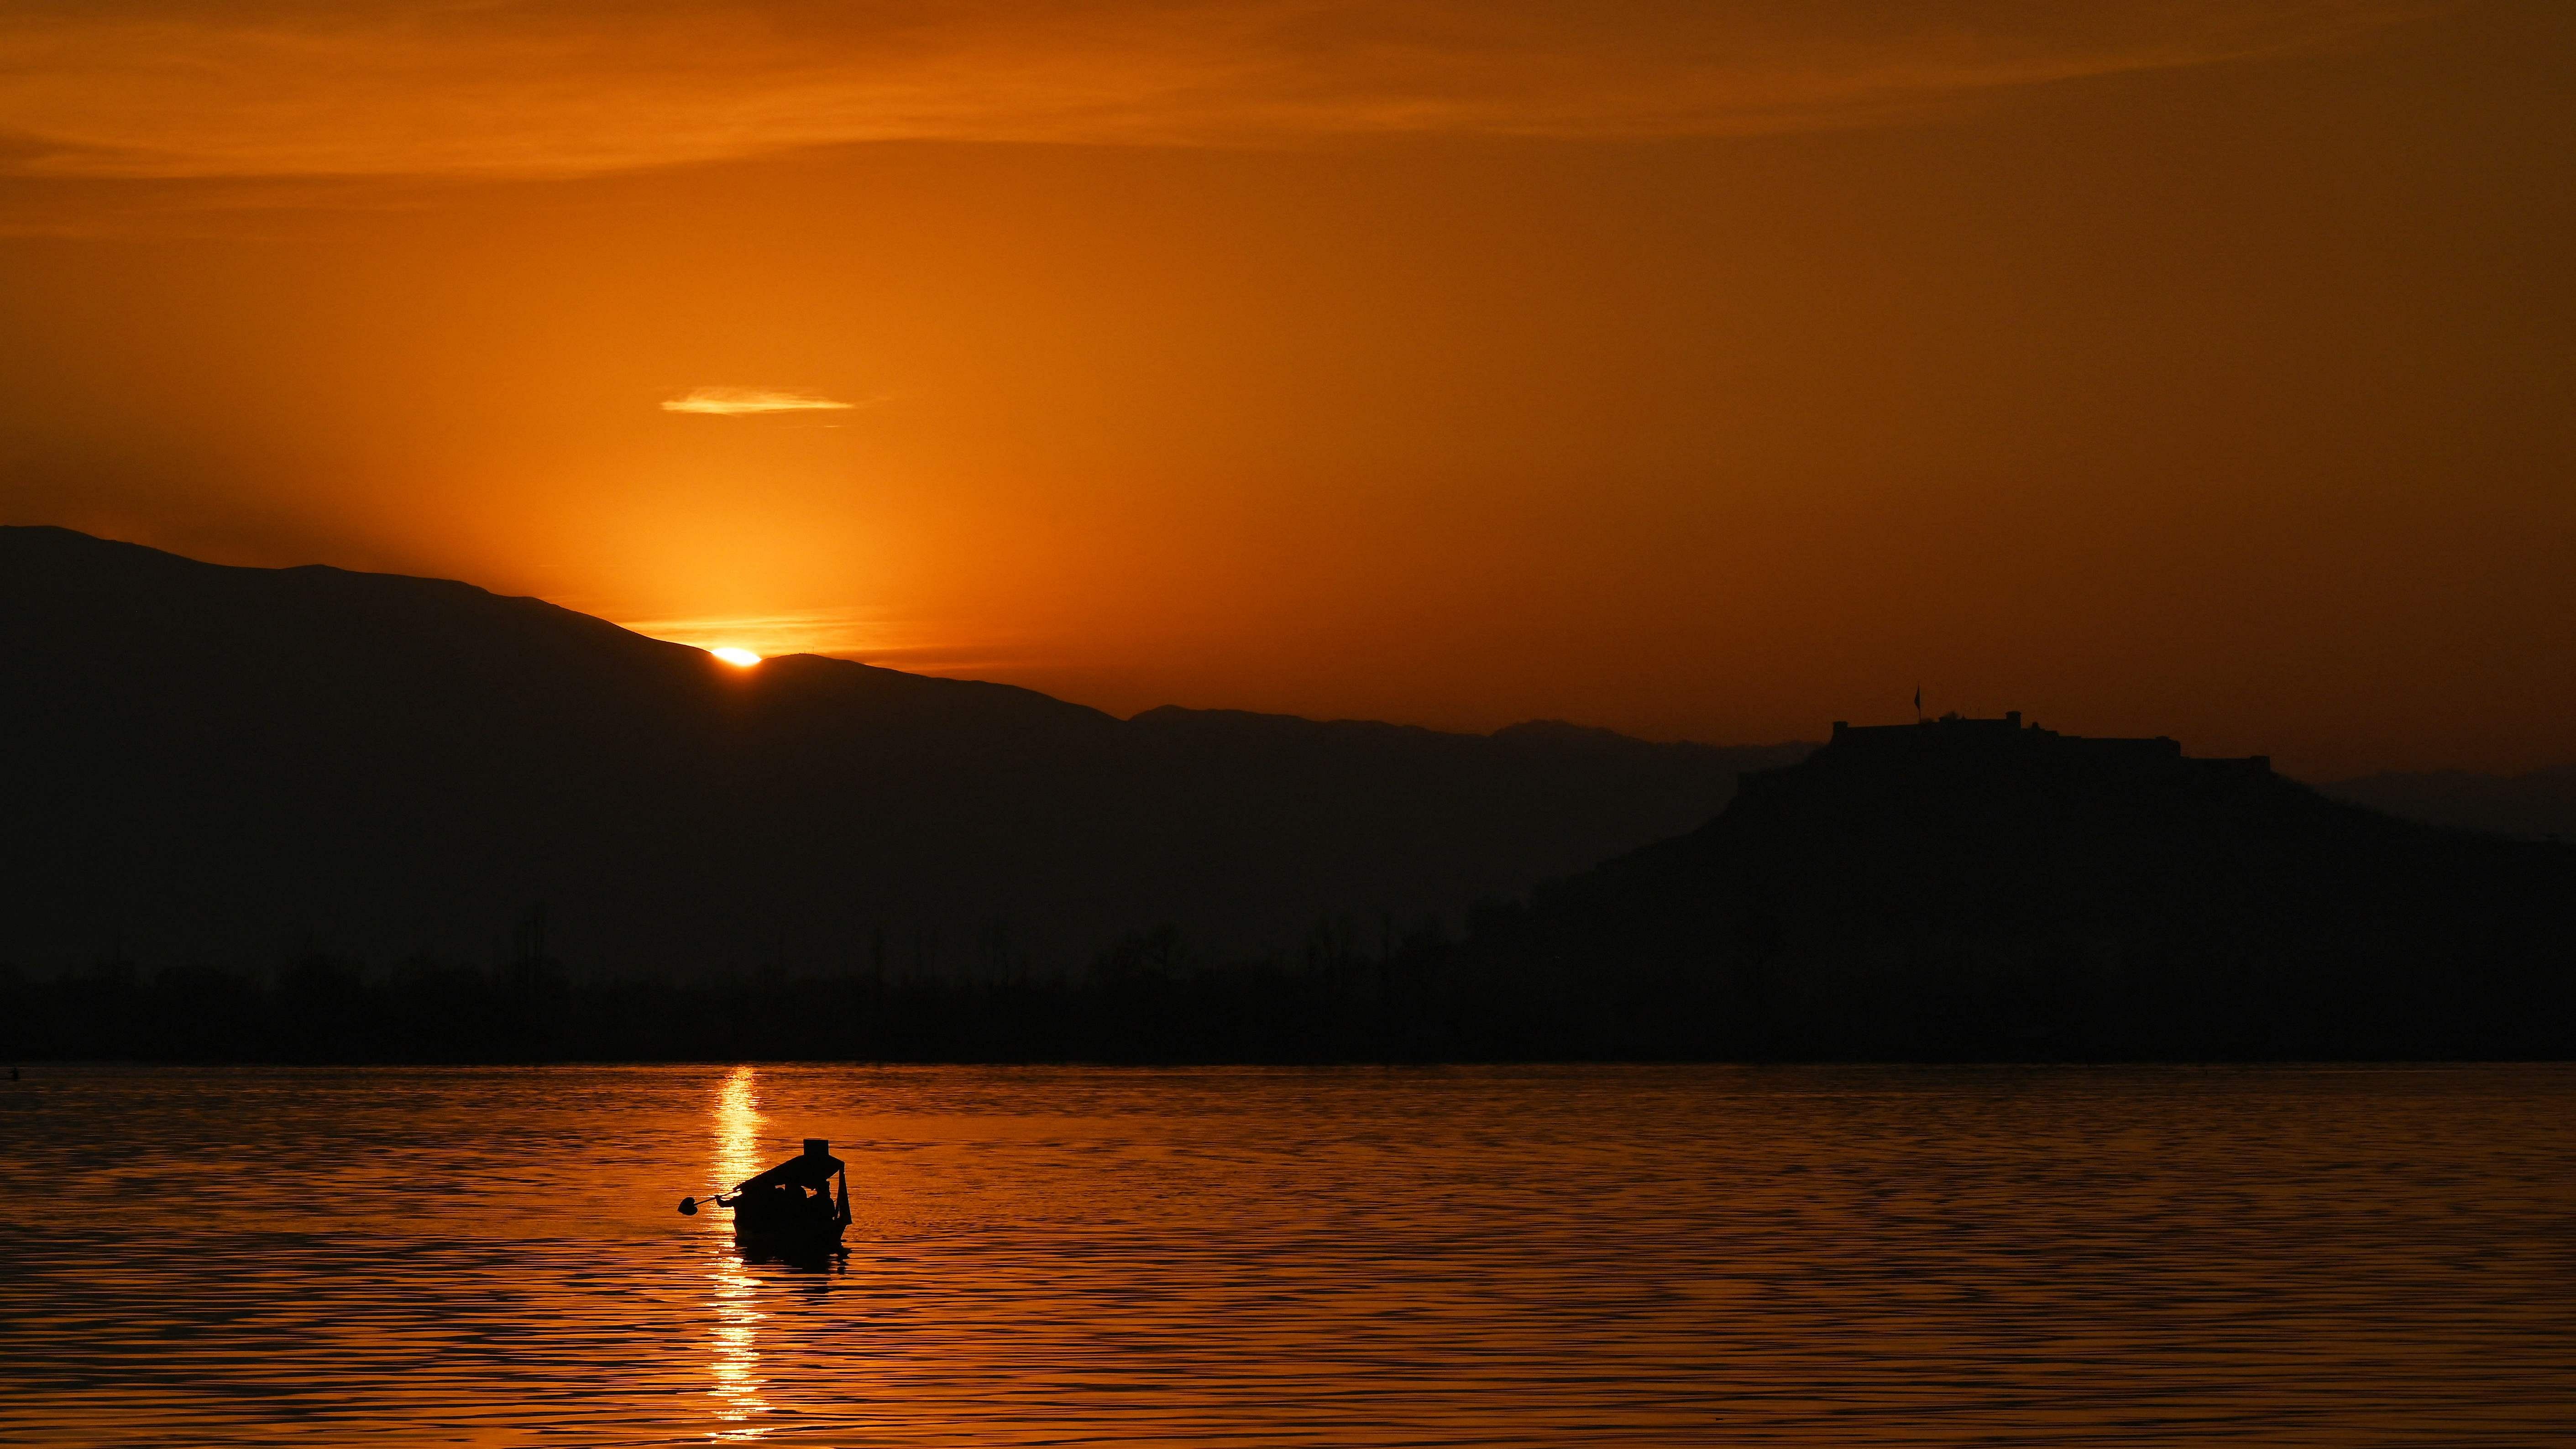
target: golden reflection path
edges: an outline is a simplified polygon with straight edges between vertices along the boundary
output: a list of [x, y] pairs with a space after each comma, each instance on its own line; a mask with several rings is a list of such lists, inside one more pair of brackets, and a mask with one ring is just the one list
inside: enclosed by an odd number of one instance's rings
[[[757, 1283], [737, 1257], [721, 1251], [711, 1259], [709, 1318], [711, 1322], [708, 1366], [719, 1427], [712, 1437], [718, 1443], [762, 1438], [767, 1431], [758, 1418], [770, 1411], [759, 1374], [758, 1327], [764, 1315], [753, 1305]], [[728, 1188], [760, 1171], [758, 1136], [763, 1119], [758, 1109], [754, 1068], [738, 1067], [720, 1085], [712, 1115], [716, 1149], [714, 1164], [716, 1185]]]

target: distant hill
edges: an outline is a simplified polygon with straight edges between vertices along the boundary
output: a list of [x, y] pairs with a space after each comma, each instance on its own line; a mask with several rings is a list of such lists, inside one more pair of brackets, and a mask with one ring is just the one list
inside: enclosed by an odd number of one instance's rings
[[1163, 708], [1126, 721], [1020, 688], [925, 677], [810, 655], [773, 659], [747, 671], [534, 599], [499, 597], [461, 583], [336, 570], [227, 568], [53, 528], [3, 528], [0, 532], [0, 780], [10, 805], [0, 841], [0, 962], [41, 969], [114, 957], [154, 964], [264, 965], [316, 949], [378, 963], [416, 956], [475, 965], [533, 950], [542, 902], [543, 951], [584, 969], [1010, 974], [1078, 966], [1127, 934], [1171, 924], [1200, 959], [1297, 954], [1312, 936], [1365, 937], [1519, 889], [1698, 824], [1727, 801], [1739, 771], [1783, 764], [1808, 748], [1665, 745], [1548, 723], [1482, 737], [1376, 724]]
[[1473, 1054], [2040, 1059], [2565, 1055], [2576, 1050], [2576, 848], [2436, 829], [2331, 800], [2252, 761], [2187, 759], [2173, 741], [2089, 741], [2021, 725], [2013, 718], [1846, 731], [1796, 765], [1749, 777], [1732, 805], [1705, 826], [1539, 890], [1530, 904], [1483, 914], [1451, 971], [1489, 984], [1446, 1029]]
[[2460, 771], [2392, 772], [2319, 785], [2319, 790], [2330, 797], [2424, 823], [2536, 839], [2552, 837], [2576, 842], [2576, 764], [2509, 777]]

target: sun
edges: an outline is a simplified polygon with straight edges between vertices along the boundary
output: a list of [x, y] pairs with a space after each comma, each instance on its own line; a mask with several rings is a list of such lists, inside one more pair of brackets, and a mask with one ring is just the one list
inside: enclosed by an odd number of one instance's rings
[[751, 651], [737, 647], [719, 647], [707, 651], [715, 657], [727, 663], [740, 667], [747, 667], [761, 663], [762, 656]]

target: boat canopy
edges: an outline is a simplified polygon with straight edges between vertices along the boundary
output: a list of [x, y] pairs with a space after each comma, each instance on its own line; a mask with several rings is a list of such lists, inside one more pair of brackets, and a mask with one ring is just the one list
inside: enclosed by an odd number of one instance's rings
[[735, 1192], [765, 1189], [775, 1185], [789, 1185], [820, 1190], [828, 1189], [835, 1176], [843, 1171], [844, 1163], [829, 1153], [827, 1139], [805, 1139], [803, 1153], [736, 1185]]

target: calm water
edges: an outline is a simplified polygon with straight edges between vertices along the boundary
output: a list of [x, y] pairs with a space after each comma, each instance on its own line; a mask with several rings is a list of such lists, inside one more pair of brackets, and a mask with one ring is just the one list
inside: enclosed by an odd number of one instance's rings
[[[2576, 1437], [2576, 1079], [2571, 1069], [1129, 1071], [750, 1067], [466, 1070], [38, 1070], [0, 1096], [0, 1439], [43, 1443], [230, 1442], [661, 1443], [759, 1439], [826, 1445], [1211, 1444], [2563, 1444]], [[741, 1262], [721, 1213], [682, 1219], [674, 1203], [791, 1155], [804, 1135], [828, 1136], [850, 1164], [856, 1216], [846, 1266], [826, 1274]]]

